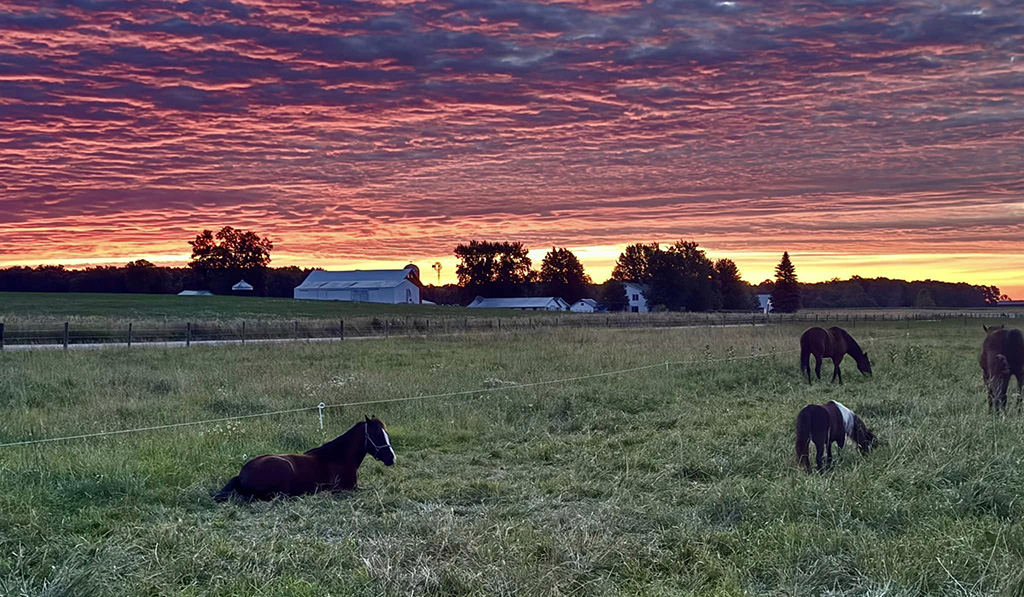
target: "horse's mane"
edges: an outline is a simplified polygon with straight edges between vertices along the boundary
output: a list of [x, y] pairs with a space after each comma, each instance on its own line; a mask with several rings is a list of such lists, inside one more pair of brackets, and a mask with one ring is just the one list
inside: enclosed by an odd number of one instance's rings
[[847, 344], [849, 354], [856, 359], [863, 357], [863, 351], [859, 345], [849, 333], [844, 328], [836, 328], [841, 333]]
[[320, 456], [332, 460], [344, 455], [344, 452], [350, 441], [351, 437], [362, 423], [358, 423], [343, 434], [332, 440], [305, 452], [306, 455]]

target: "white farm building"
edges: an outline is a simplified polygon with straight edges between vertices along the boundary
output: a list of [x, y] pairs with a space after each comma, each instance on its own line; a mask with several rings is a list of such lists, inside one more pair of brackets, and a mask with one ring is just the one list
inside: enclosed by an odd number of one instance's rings
[[532, 297], [510, 298], [484, 298], [478, 296], [466, 307], [471, 308], [511, 309], [537, 311], [567, 311], [569, 307], [568, 303], [559, 297]]
[[595, 313], [598, 309], [598, 303], [593, 299], [585, 298], [579, 300], [570, 307], [570, 311], [578, 313]]
[[624, 283], [628, 305], [627, 311], [635, 313], [644, 313], [649, 311], [648, 305], [645, 295], [645, 287], [640, 284], [631, 282]]
[[421, 304], [420, 291], [422, 285], [419, 279], [419, 269], [411, 264], [400, 270], [374, 270], [334, 271], [314, 270], [294, 291], [294, 299], [405, 304]]

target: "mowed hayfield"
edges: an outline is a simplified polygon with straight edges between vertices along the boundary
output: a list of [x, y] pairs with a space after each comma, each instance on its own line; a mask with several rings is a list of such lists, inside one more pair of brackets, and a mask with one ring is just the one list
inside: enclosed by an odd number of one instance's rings
[[404, 316], [435, 317], [459, 317], [474, 316], [474, 312], [490, 316], [509, 312], [489, 310], [466, 311], [460, 308], [426, 305], [393, 305], [389, 304], [299, 300], [284, 298], [232, 296], [213, 296], [203, 297], [150, 294], [62, 293], [0, 292], [0, 319], [10, 322], [79, 321], [110, 320], [114, 322], [128, 321], [147, 322], [171, 320], [190, 321], [215, 320], [286, 320], [301, 319], [334, 320], [343, 317]]
[[[803, 325], [678, 329], [604, 330], [556, 329], [465, 336], [316, 344], [0, 354], [0, 443], [274, 411], [480, 389], [469, 394], [327, 410], [322, 432], [315, 411], [38, 445], [0, 448], [0, 595], [739, 595], [831, 595], [1020, 594], [1024, 589], [1024, 415], [989, 416], [976, 355], [984, 333], [974, 321], [864, 326], [851, 329], [874, 360], [874, 378], [861, 377], [848, 359], [843, 386], [801, 381], [796, 350]], [[215, 504], [209, 497], [253, 455], [312, 448], [374, 413], [387, 423], [398, 461], [389, 469], [367, 458], [355, 492], [249, 504]], [[802, 405], [838, 399], [861, 415], [884, 443], [866, 458], [847, 446], [828, 475], [805, 475], [795, 469], [793, 420]], [[612, 376], [587, 376], [667, 361], [680, 362]], [[515, 389], [509, 385], [569, 378], [583, 379]]]

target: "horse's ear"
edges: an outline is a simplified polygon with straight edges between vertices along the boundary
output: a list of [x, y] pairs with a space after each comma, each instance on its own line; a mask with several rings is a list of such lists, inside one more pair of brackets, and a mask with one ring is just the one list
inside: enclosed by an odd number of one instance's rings
[[988, 326], [987, 326], [983, 324], [983, 330], [987, 333], [989, 330]]
[[364, 417], [366, 422], [370, 422], [370, 417], [364, 414]]

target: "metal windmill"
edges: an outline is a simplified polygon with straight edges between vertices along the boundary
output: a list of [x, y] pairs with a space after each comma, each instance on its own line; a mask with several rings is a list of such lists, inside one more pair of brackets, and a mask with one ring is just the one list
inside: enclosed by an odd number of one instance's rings
[[436, 262], [432, 265], [432, 269], [436, 270], [437, 276], [437, 286], [439, 287], [441, 284], [441, 277], [442, 265], [440, 262]]

